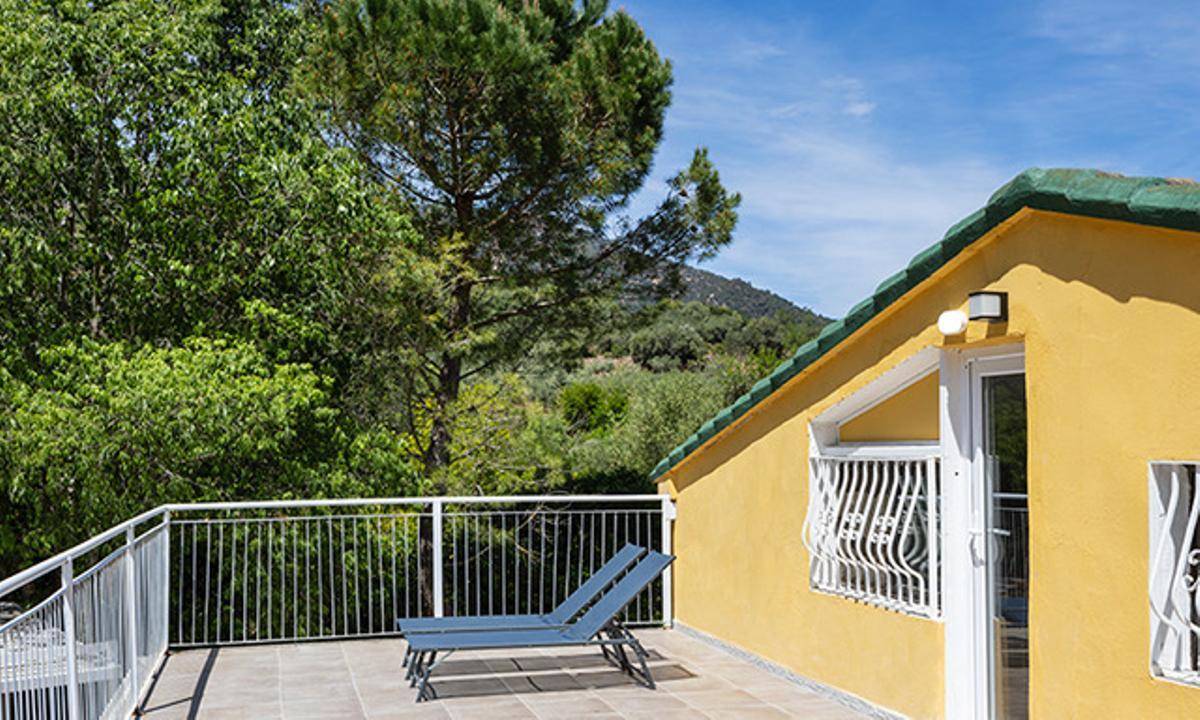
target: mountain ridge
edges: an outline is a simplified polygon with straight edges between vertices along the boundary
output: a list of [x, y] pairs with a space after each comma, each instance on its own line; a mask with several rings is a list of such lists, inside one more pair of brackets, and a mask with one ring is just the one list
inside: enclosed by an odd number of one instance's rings
[[798, 322], [808, 324], [823, 325], [832, 321], [809, 308], [800, 306], [771, 291], [755, 287], [747, 281], [740, 278], [730, 278], [714, 272], [686, 265], [681, 273], [684, 290], [678, 299], [686, 302], [691, 301], [727, 307], [737, 311], [748, 318], [771, 316], [781, 313]]

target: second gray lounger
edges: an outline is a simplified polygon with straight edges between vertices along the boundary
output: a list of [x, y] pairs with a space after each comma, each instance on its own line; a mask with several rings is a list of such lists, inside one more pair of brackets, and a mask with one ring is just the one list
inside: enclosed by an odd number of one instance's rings
[[597, 597], [624, 571], [646, 551], [643, 547], [627, 543], [550, 613], [535, 615], [500, 615], [429, 618], [401, 618], [397, 620], [397, 629], [407, 637], [412, 634], [488, 630], [506, 630], [541, 629], [564, 626]]
[[[417, 702], [428, 699], [432, 691], [429, 681], [432, 671], [455, 651], [472, 650], [577, 646], [598, 646], [608, 658], [615, 660], [621, 668], [650, 688], [654, 688], [645, 651], [635, 637], [617, 619], [617, 615], [673, 561], [674, 557], [651, 550], [577, 620], [561, 628], [502, 631], [461, 632], [418, 634], [409, 638], [409, 651], [412, 656], [407, 675], [411, 684], [417, 687]], [[640, 667], [636, 668], [626, 653], [626, 649], [633, 652]]]

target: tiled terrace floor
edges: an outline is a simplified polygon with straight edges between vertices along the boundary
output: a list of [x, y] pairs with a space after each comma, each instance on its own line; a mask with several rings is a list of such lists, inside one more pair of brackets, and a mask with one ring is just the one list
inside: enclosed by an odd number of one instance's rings
[[653, 659], [651, 666], [659, 688], [654, 691], [635, 685], [629, 677], [612, 669], [595, 649], [494, 651], [453, 655], [434, 674], [438, 699], [415, 705], [415, 692], [401, 679], [402, 640], [390, 639], [241, 647], [179, 652], [168, 657], [144, 707], [148, 720], [210, 718], [259, 720], [336, 718], [361, 719], [425, 718], [507, 720], [511, 718], [615, 718], [669, 720], [676, 718], [809, 718], [815, 720], [851, 720], [862, 717], [843, 706], [683, 633], [656, 629], [636, 632]]

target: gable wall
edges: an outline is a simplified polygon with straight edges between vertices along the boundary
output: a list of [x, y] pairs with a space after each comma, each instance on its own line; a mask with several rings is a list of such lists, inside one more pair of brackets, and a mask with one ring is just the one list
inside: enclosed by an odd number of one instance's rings
[[882, 401], [861, 414], [842, 424], [839, 429], [839, 440], [845, 443], [862, 442], [936, 441], [939, 437], [939, 407], [938, 403], [939, 381], [938, 373], [934, 372]]
[[1026, 210], [976, 243], [936, 275], [672, 470], [660, 486], [677, 497], [675, 615], [678, 620], [810, 677], [911, 717], [940, 718], [943, 704], [943, 625], [809, 591], [808, 560], [800, 535], [807, 501], [807, 421], [922, 348], [944, 342], [934, 325], [940, 311], [965, 305], [968, 291], [992, 288], [1010, 292], [1010, 321], [1004, 326], [971, 323], [965, 345], [1024, 341], [1029, 405], [1031, 552], [1031, 708], [1034, 718], [1187, 716], [1200, 712], [1200, 690], [1152, 680], [1148, 672], [1147, 529], [1147, 462], [1152, 459], [1200, 459], [1200, 238], [1196, 234]]

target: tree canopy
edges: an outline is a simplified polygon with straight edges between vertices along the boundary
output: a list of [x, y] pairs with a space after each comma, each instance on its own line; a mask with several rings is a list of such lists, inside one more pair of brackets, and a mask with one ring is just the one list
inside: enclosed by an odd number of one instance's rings
[[[398, 192], [420, 238], [418, 252], [435, 266], [440, 290], [424, 307], [435, 329], [420, 349], [413, 382], [434, 399], [428, 437], [422, 439], [425, 470], [435, 476], [451, 463], [448, 415], [464, 380], [520, 358], [539, 340], [563, 336], [589, 324], [594, 300], [633, 289], [662, 293], [675, 286], [683, 261], [710, 256], [730, 240], [739, 199], [725, 190], [703, 148], [667, 185], [664, 199], [650, 215], [632, 219], [623, 212], [650, 172], [670, 98], [671, 69], [633, 19], [622, 11], [609, 13], [605, 2], [558, 0], [537, 3], [488, 0], [340, 0], [326, 7], [323, 35], [313, 45], [304, 71], [310, 93], [324, 106], [341, 142], [358, 153], [382, 186]], [[631, 282], [652, 275], [658, 282]]]
[[[710, 257], [731, 239], [739, 198], [725, 189], [704, 148], [660, 188], [647, 187], [670, 99], [671, 67], [632, 17], [593, 0], [342, 0], [290, 3], [273, 0], [104, 0], [0, 0], [0, 381], [0, 575], [159, 502], [264, 498], [641, 489], [656, 458], [743, 387], [800, 325], [750, 324], [737, 311], [670, 302], [686, 263]], [[660, 202], [644, 217], [629, 212], [641, 192], [659, 192]]]
[[125, 0], [100, 4], [5, 0], [0, 6], [0, 191], [0, 300], [0, 345], [13, 363], [37, 366], [40, 349], [84, 336], [97, 341], [176, 343], [193, 334], [255, 333], [284, 356], [322, 364], [347, 362], [336, 346], [354, 332], [350, 308], [376, 279], [371, 275], [405, 248], [407, 225], [402, 213], [364, 177], [354, 155], [323, 143], [316, 115], [289, 92], [290, 73], [301, 49], [301, 14], [265, 0], [240, 3], [209, 0], [180, 4]]
[[0, 556], [10, 568], [13, 560], [163, 500], [334, 493], [347, 476], [367, 477], [376, 493], [386, 477], [402, 492], [395, 466], [355, 454], [361, 409], [375, 404], [362, 378], [379, 376], [399, 351], [391, 340], [408, 322], [389, 298], [415, 292], [421, 274], [408, 271], [413, 233], [401, 208], [367, 178], [355, 153], [324, 142], [319, 115], [290, 89], [311, 20], [297, 8], [266, 0], [173, 2], [123, 0], [101, 3], [0, 0], [0, 266], [0, 487], [8, 537], [0, 539]]

